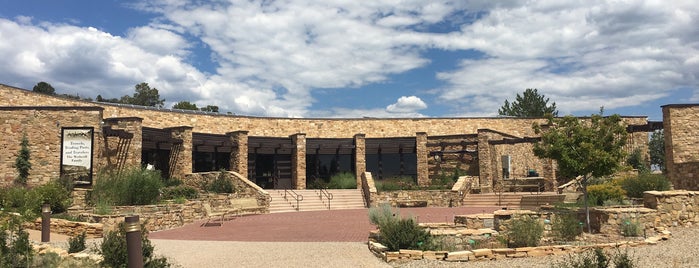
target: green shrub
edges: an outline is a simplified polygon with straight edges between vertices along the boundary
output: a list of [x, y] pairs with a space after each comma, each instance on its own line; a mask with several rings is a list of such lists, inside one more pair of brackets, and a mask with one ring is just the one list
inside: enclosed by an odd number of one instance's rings
[[621, 186], [615, 184], [609, 183], [603, 183], [605, 184], [590, 185], [587, 187], [588, 195], [589, 200], [596, 202], [590, 202], [590, 205], [595, 205], [600, 206], [604, 205], [605, 201], [612, 200], [620, 203], [623, 202], [626, 193]]
[[162, 189], [162, 199], [175, 199], [179, 198], [192, 199], [196, 199], [198, 196], [198, 191], [194, 187], [183, 185], [175, 186], [166, 187]]
[[636, 198], [643, 198], [643, 191], [665, 191], [670, 189], [670, 183], [664, 175], [660, 174], [649, 174], [640, 174], [636, 177], [633, 177], [624, 179], [620, 182], [622, 189], [624, 189], [629, 197]]
[[578, 218], [576, 214], [572, 213], [558, 213], [554, 219], [552, 223], [552, 234], [556, 237], [564, 241], [572, 241], [583, 232]]
[[155, 204], [158, 200], [163, 183], [159, 171], [155, 170], [147, 170], [139, 167], [122, 170], [121, 172], [108, 172], [99, 174], [96, 184], [93, 186], [92, 197], [92, 201], [96, 204], [102, 202], [114, 205], [140, 205]]
[[30, 189], [20, 186], [16, 186], [0, 190], [0, 206], [9, 211], [19, 213], [29, 218], [40, 216], [42, 204], [46, 203], [50, 204], [51, 208], [54, 213], [61, 213], [67, 210], [71, 203], [69, 192], [56, 182], [52, 182]]
[[0, 267], [26, 267], [32, 263], [34, 252], [29, 240], [29, 235], [22, 227], [22, 218], [6, 214], [0, 211]]
[[392, 251], [396, 251], [400, 249], [430, 249], [432, 245], [431, 242], [431, 237], [429, 233], [421, 227], [411, 218], [402, 218], [398, 217], [394, 220], [391, 220], [380, 226], [379, 241], [382, 244], [386, 246]]
[[542, 224], [536, 219], [527, 215], [526, 215], [513, 219], [507, 223], [507, 231], [504, 232], [504, 238], [508, 247], [531, 247], [538, 246], [543, 234], [544, 228]]
[[636, 237], [640, 236], [642, 232], [642, 228], [640, 222], [639, 224], [638, 220], [627, 218], [623, 218], [620, 225], [620, 230], [621, 234], [625, 237]]
[[227, 172], [222, 170], [217, 177], [217, 178], [210, 182], [207, 186], [207, 190], [211, 192], [218, 193], [232, 193], [234, 192], [234, 188], [232, 182], [228, 176]]
[[406, 176], [402, 176], [400, 177], [388, 178], [380, 180], [375, 180], [375, 186], [378, 191], [387, 191], [408, 190], [412, 190], [418, 188], [415, 182], [414, 178]]
[[[125, 225], [122, 221], [118, 226], [117, 230], [106, 233], [100, 246], [99, 250], [103, 257], [102, 265], [108, 267], [126, 267], [128, 262]], [[145, 224], [141, 224], [141, 232], [142, 254], [144, 261], [144, 267], [170, 267], [171, 265], [165, 257], [156, 257], [154, 254], [154, 248], [147, 236], [148, 232], [145, 227]]]
[[62, 260], [61, 257], [56, 253], [51, 251], [38, 255], [34, 257], [32, 263], [29, 267], [37, 267], [48, 268], [61, 267], [60, 265]]
[[434, 245], [430, 234], [416, 223], [412, 218], [403, 218], [396, 212], [392, 211], [389, 205], [384, 204], [379, 207], [369, 209], [369, 221], [379, 227], [379, 233], [378, 242], [386, 246], [392, 251], [396, 251], [400, 249], [416, 249], [425, 250], [434, 249]]
[[355, 189], [357, 188], [357, 184], [355, 175], [351, 173], [345, 172], [341, 172], [343, 173], [338, 173], [332, 176], [327, 186], [327, 188], [334, 189]]
[[590, 249], [578, 254], [570, 254], [562, 261], [553, 263], [550, 267], [563, 268], [605, 268], [610, 267], [610, 262], [616, 268], [631, 268], [636, 267], [635, 260], [631, 257], [629, 255], [627, 251], [622, 253], [617, 247], [617, 253], [613, 255], [606, 253], [601, 248], [596, 248], [594, 249]]
[[35, 198], [41, 204], [33, 209], [39, 214], [41, 210], [41, 205], [45, 204], [50, 204], [52, 213], [64, 213], [71, 204], [70, 192], [67, 191], [63, 185], [56, 181], [53, 181], [46, 184], [33, 188], [30, 192], [30, 198]]
[[650, 170], [646, 163], [646, 162], [643, 156], [642, 151], [640, 148], [636, 148], [631, 152], [633, 153], [629, 154], [626, 160], [626, 164], [637, 170], [641, 173], [646, 173]]
[[377, 207], [373, 207], [368, 210], [369, 217], [370, 223], [375, 225], [380, 226], [386, 222], [394, 219], [397, 212], [393, 211], [389, 204], [383, 203]]
[[80, 252], [86, 249], [86, 245], [85, 240], [86, 236], [85, 232], [82, 232], [82, 233], [74, 237], [70, 237], [68, 240], [69, 246], [68, 253], [71, 253]]

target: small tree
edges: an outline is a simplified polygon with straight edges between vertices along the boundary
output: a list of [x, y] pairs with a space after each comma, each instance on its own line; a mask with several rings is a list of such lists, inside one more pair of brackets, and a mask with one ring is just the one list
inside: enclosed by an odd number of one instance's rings
[[26, 134], [24, 134], [20, 144], [21, 147], [18, 153], [15, 163], [14, 167], [17, 169], [18, 175], [15, 180], [15, 183], [25, 185], [29, 176], [29, 172], [32, 167], [30, 161], [30, 157], [29, 142]]
[[508, 100], [506, 100], [503, 106], [498, 111], [499, 115], [519, 117], [543, 117], [547, 115], [557, 116], [558, 113], [555, 102], [548, 106], [549, 99], [538, 93], [537, 89], [527, 88], [521, 97], [519, 93], [516, 96], [516, 100], [510, 104]]
[[34, 86], [32, 90], [34, 92], [45, 94], [54, 95], [55, 93], [55, 89], [48, 83], [41, 81], [43, 82], [36, 83], [38, 84]]
[[665, 151], [664, 138], [664, 134], [663, 130], [657, 130], [652, 133], [648, 146], [649, 148], [650, 162], [652, 166], [657, 166], [661, 171], [665, 172]]
[[218, 113], [219, 111], [219, 107], [214, 105], [207, 105], [207, 106], [200, 109], [201, 111], [210, 112]]
[[586, 224], [590, 233], [590, 225], [587, 186], [590, 177], [600, 177], [613, 174], [620, 166], [626, 155], [622, 149], [626, 140], [626, 130], [619, 115], [615, 115], [604, 117], [602, 109], [599, 114], [594, 114], [587, 120], [582, 121], [576, 117], [570, 116], [555, 119], [549, 116], [547, 125], [543, 126], [537, 124], [533, 126], [536, 133], [541, 135], [541, 142], [534, 145], [534, 153], [537, 157], [557, 160], [560, 175], [571, 178], [582, 176], [581, 182], [586, 212]]
[[158, 107], [162, 107], [164, 103], [164, 99], [160, 99], [159, 91], [155, 88], [151, 88], [147, 83], [143, 82], [135, 86], [135, 92], [132, 97], [127, 95], [122, 97], [120, 101], [121, 103], [137, 105], [146, 106]]
[[188, 101], [181, 101], [173, 105], [173, 109], [192, 110], [199, 110], [199, 109], [196, 105], [196, 104], [191, 103]]

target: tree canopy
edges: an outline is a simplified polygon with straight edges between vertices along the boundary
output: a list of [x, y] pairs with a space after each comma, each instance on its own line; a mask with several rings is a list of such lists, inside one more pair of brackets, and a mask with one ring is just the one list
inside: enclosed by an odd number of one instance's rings
[[205, 107], [203, 107], [200, 109], [201, 111], [210, 112], [218, 113], [219, 111], [219, 107], [214, 105], [208, 105]]
[[36, 83], [38, 84], [33, 87], [32, 91], [35, 92], [46, 94], [53, 95], [55, 94], [55, 90], [49, 83], [41, 81], [42, 82]]
[[541, 135], [541, 141], [535, 144], [533, 150], [536, 157], [553, 159], [557, 161], [559, 172], [563, 177], [572, 178], [582, 176], [581, 183], [584, 197], [586, 213], [586, 221], [589, 231], [589, 209], [587, 203], [587, 183], [589, 178], [611, 175], [620, 167], [625, 158], [624, 146], [627, 134], [620, 115], [603, 116], [602, 111], [598, 114], [594, 114], [588, 119], [581, 119], [571, 116], [560, 118], [554, 118], [549, 114], [548, 119], [548, 124], [544, 125], [535, 124], [534, 129], [536, 133]]
[[135, 88], [135, 93], [131, 96], [126, 95], [121, 98], [120, 102], [125, 104], [129, 104], [145, 106], [158, 107], [160, 108], [163, 107], [164, 99], [160, 99], [159, 91], [155, 88], [151, 88], [147, 83], [143, 82], [136, 85]]
[[520, 117], [543, 117], [550, 114], [556, 117], [558, 113], [555, 102], [553, 102], [549, 105], [549, 98], [544, 98], [544, 95], [540, 95], [537, 89], [528, 88], [523, 93], [523, 95], [517, 94], [515, 102], [510, 103], [507, 99], [498, 111], [498, 115]]
[[657, 167], [665, 173], [665, 155], [664, 134], [664, 130], [657, 130], [652, 133], [648, 146], [649, 148], [650, 161], [651, 165]]
[[192, 110], [199, 110], [199, 109], [196, 105], [196, 104], [191, 103], [188, 101], [181, 101], [173, 105], [173, 109]]

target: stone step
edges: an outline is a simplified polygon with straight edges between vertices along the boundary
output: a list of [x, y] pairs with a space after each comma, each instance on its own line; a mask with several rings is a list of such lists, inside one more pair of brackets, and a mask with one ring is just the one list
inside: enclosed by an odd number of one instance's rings
[[[363, 197], [361, 190], [356, 189], [340, 190], [332, 189], [327, 191], [332, 194], [333, 198], [330, 202], [330, 209], [350, 209], [363, 208], [365, 207]], [[298, 211], [328, 210], [328, 200], [324, 194], [322, 200], [318, 190], [308, 189], [310, 190], [293, 190], [297, 194], [303, 196], [303, 200], [298, 202], [299, 209]], [[284, 190], [272, 190], [271, 194], [275, 197], [270, 205], [270, 213], [287, 212], [297, 211], [296, 208], [296, 201], [291, 197], [287, 197], [288, 200], [284, 200]]]

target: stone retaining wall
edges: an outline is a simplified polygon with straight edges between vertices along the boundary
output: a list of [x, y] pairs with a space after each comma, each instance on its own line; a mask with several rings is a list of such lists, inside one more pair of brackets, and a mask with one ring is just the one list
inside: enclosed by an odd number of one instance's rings
[[644, 192], [644, 207], [657, 210], [657, 214], [654, 224], [664, 226], [692, 226], [699, 223], [699, 214], [697, 213], [699, 209], [699, 191], [693, 191], [677, 190], [675, 191], [648, 191]]
[[406, 204], [411, 202], [416, 203], [420, 201], [426, 201], [426, 207], [456, 207], [461, 205], [463, 197], [459, 192], [448, 190], [401, 190], [399, 191], [389, 191], [379, 192], [375, 194], [372, 194], [372, 206], [378, 206], [378, 204], [387, 203], [394, 207], [401, 207], [401, 204]]
[[[84, 232], [87, 238], [98, 238], [102, 237], [103, 233], [103, 224], [99, 223], [95, 223], [81, 222], [71, 221], [63, 219], [51, 219], [50, 228], [51, 232], [61, 234], [67, 235], [73, 237], [78, 235]], [[32, 223], [28, 223], [25, 227], [33, 230], [41, 230], [42, 226], [42, 222], [41, 218], [39, 218]]]

